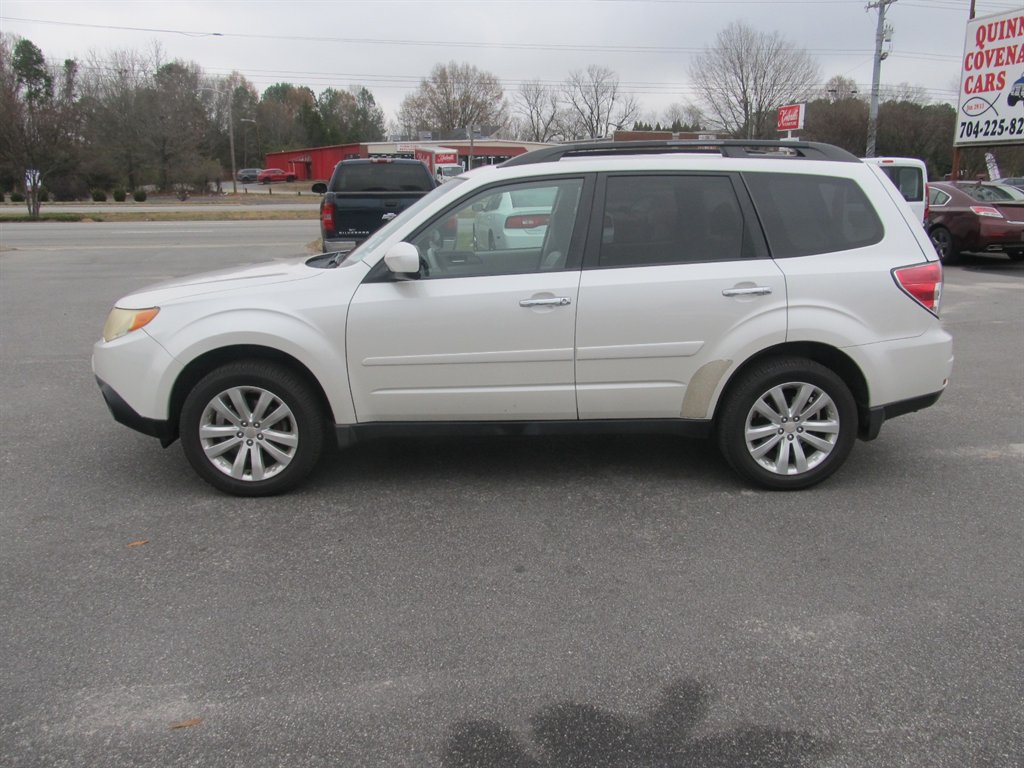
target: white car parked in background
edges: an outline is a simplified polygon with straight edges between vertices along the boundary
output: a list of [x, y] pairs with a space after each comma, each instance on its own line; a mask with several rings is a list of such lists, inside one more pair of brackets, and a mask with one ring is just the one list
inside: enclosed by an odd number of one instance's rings
[[488, 250], [530, 248], [539, 247], [543, 242], [558, 189], [556, 184], [539, 187], [535, 185], [495, 193], [476, 205], [474, 209], [473, 231], [476, 246]]
[[[796, 489], [818, 483], [841, 466], [857, 437], [873, 440], [885, 419], [930, 406], [945, 388], [952, 363], [951, 340], [938, 321], [943, 272], [930, 242], [880, 170], [835, 147], [811, 143], [728, 141], [695, 145], [660, 142], [566, 145], [537, 150], [498, 167], [473, 171], [432, 191], [349, 254], [327, 254], [183, 279], [119, 299], [94, 350], [93, 368], [114, 418], [168, 444], [180, 437], [190, 464], [213, 486], [231, 493], [260, 496], [290, 489], [313, 469], [331, 435], [343, 446], [366, 436], [452, 432], [482, 434], [595, 431], [657, 431], [715, 437], [724, 456], [743, 478], [767, 488]], [[544, 235], [515, 248], [490, 250], [465, 226], [498, 199], [543, 199]]]

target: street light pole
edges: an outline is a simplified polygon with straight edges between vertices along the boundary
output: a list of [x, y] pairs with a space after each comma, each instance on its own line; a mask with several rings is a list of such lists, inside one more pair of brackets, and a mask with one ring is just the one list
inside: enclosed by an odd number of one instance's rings
[[230, 92], [228, 95], [228, 112], [229, 134], [229, 148], [231, 159], [231, 166], [232, 188], [233, 194], [237, 194], [237, 176], [235, 158], [235, 149], [233, 129], [233, 123], [231, 97]]

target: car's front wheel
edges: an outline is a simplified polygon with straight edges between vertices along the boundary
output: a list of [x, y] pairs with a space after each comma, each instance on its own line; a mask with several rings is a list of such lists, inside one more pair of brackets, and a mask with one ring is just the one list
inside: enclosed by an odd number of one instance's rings
[[316, 464], [323, 450], [325, 430], [323, 413], [318, 399], [308, 384], [288, 369], [276, 364], [262, 361], [239, 361], [214, 370], [198, 382], [185, 399], [180, 416], [180, 435], [186, 458], [201, 477], [219, 490], [242, 496], [266, 496], [289, 490], [306, 477]]
[[769, 489], [793, 490], [813, 485], [825, 479], [840, 467], [851, 451], [857, 430], [857, 412], [855, 400], [843, 380], [831, 370], [815, 362], [800, 358], [775, 358], [756, 364], [731, 387], [718, 421], [718, 444], [727, 461], [743, 477]]

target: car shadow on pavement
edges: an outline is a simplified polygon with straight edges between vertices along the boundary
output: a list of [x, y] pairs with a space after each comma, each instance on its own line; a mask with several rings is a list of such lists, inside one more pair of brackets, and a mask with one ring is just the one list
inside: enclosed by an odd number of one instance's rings
[[691, 679], [679, 679], [664, 687], [655, 706], [641, 717], [617, 714], [595, 705], [565, 702], [547, 706], [530, 717], [530, 739], [528, 744], [509, 728], [489, 720], [465, 720], [454, 724], [442, 754], [442, 768], [671, 768], [810, 768], [836, 753], [835, 745], [805, 732], [750, 725], [711, 735], [696, 735], [710, 711], [715, 694], [710, 685]]

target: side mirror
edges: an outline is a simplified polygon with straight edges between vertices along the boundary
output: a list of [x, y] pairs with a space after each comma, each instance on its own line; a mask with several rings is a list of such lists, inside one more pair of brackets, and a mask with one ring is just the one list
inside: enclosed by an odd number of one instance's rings
[[400, 274], [418, 274], [420, 269], [420, 262], [419, 251], [413, 244], [406, 242], [399, 242], [390, 247], [384, 257], [385, 266], [393, 273]]
[[477, 202], [472, 205], [472, 210], [475, 212], [483, 212], [487, 205], [483, 202]]
[[312, 192], [319, 194], [323, 194], [327, 192], [327, 187], [326, 183], [322, 182], [318, 182], [312, 185]]

